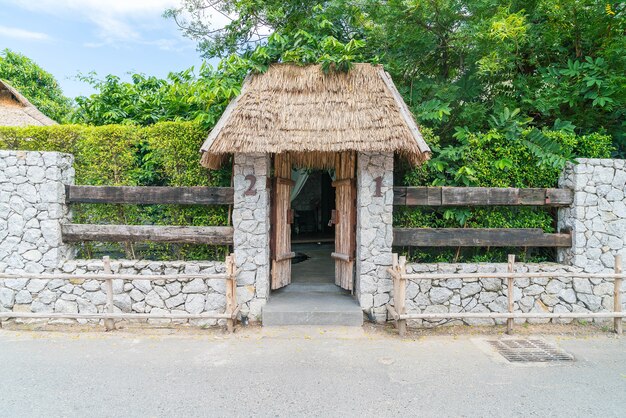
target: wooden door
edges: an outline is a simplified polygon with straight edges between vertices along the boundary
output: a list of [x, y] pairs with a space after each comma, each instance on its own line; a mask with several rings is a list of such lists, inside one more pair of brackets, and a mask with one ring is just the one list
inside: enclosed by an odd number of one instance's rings
[[294, 183], [291, 177], [292, 166], [290, 157], [288, 153], [274, 155], [274, 176], [272, 184], [271, 221], [271, 237], [270, 244], [272, 264], [271, 267], [271, 289], [278, 289], [291, 283], [291, 259], [296, 255], [291, 250], [291, 224], [293, 221], [293, 213], [290, 206], [290, 196]]
[[354, 263], [356, 248], [356, 185], [355, 181], [356, 155], [352, 152], [345, 152], [337, 155], [335, 162], [335, 180], [332, 185], [336, 188], [336, 208], [333, 215], [333, 222], [335, 226], [335, 252], [331, 255], [335, 260], [335, 281], [337, 285], [347, 290], [353, 291]]

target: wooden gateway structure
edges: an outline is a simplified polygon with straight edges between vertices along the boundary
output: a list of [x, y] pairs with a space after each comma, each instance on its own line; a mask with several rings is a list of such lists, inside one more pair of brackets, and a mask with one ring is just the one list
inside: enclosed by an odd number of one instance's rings
[[360, 302], [370, 286], [388, 286], [391, 280], [387, 271], [392, 262], [393, 155], [397, 154], [418, 165], [430, 157], [430, 149], [424, 141], [415, 122], [388, 74], [381, 66], [357, 64], [347, 73], [324, 73], [319, 65], [300, 66], [275, 63], [264, 74], [252, 74], [245, 80], [240, 95], [231, 102], [202, 147], [201, 164], [207, 168], [218, 169], [230, 155], [234, 155], [233, 164], [234, 205], [232, 214], [234, 231], [233, 239], [235, 262], [240, 272], [239, 283], [247, 284], [258, 303], [265, 304], [271, 291], [290, 285], [292, 277], [294, 211], [292, 204], [294, 190], [303, 187], [293, 176], [294, 170], [322, 170], [333, 177], [334, 207], [328, 223], [334, 225], [334, 250], [329, 255], [335, 262], [335, 285], [354, 293]]

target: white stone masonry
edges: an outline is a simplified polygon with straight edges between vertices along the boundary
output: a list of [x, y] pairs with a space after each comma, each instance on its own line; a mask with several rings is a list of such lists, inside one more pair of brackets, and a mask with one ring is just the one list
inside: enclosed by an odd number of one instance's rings
[[577, 164], [568, 164], [559, 181], [559, 187], [572, 189], [574, 193], [574, 202], [571, 207], [559, 209], [558, 226], [560, 230], [568, 230], [572, 233], [573, 247], [559, 250], [558, 261], [578, 267], [589, 273], [612, 271], [616, 254], [621, 254], [626, 263], [626, 161], [615, 159], [579, 159]]
[[261, 311], [268, 298], [270, 270], [269, 262], [270, 252], [270, 222], [269, 218], [270, 208], [270, 200], [267, 182], [270, 175], [270, 157], [265, 154], [235, 154], [234, 161], [234, 203], [232, 216], [234, 229], [234, 252], [236, 268], [240, 270], [238, 277], [238, 286], [245, 286], [247, 293], [253, 296], [242, 308], [242, 312], [248, 314], [251, 321], [260, 320]]
[[358, 153], [357, 166], [357, 213], [356, 294], [363, 310], [368, 313], [378, 322], [385, 322], [387, 313], [386, 306], [390, 298], [390, 292], [393, 286], [387, 269], [392, 263], [393, 224], [393, 153]]
[[70, 255], [70, 247], [62, 245], [60, 224], [69, 220], [69, 211], [65, 203], [65, 185], [73, 184], [74, 178], [73, 159], [71, 155], [54, 152], [18, 151], [0, 151], [0, 271], [40, 273], [54, 269]]

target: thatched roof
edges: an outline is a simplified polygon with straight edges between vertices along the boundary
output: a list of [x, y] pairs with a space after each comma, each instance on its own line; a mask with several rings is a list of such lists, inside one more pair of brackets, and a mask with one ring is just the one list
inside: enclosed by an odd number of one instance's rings
[[201, 148], [203, 166], [217, 169], [225, 155], [233, 153], [316, 153], [321, 157], [343, 151], [397, 152], [408, 158], [413, 164], [419, 164], [430, 157], [430, 149], [421, 136], [416, 123], [389, 76], [382, 67], [369, 64], [357, 64], [347, 73], [332, 72], [324, 75], [319, 65], [299, 66], [288, 64], [274, 64], [264, 74], [252, 74], [245, 80], [240, 95], [231, 102]]
[[44, 126], [53, 125], [57, 123], [42, 113], [14, 88], [5, 81], [0, 80], [0, 126], [31, 126], [29, 125]]

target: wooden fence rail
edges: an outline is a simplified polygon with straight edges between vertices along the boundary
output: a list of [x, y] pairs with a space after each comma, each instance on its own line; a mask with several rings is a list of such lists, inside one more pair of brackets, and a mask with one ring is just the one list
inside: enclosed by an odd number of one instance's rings
[[394, 205], [407, 206], [545, 206], [558, 207], [571, 205], [573, 201], [573, 191], [566, 189], [544, 188], [501, 188], [479, 187], [394, 187]]
[[[622, 281], [626, 276], [622, 271], [622, 255], [616, 255], [614, 273], [610, 274], [574, 272], [553, 272], [515, 273], [514, 268], [515, 255], [509, 255], [507, 273], [426, 273], [406, 274], [406, 258], [393, 253], [393, 265], [388, 270], [393, 279], [394, 305], [387, 304], [388, 313], [395, 322], [401, 336], [406, 334], [406, 320], [411, 319], [453, 319], [476, 318], [507, 319], [507, 333], [511, 334], [513, 330], [513, 320], [519, 318], [614, 318], [614, 329], [617, 334], [623, 334], [623, 323], [622, 318], [626, 318], [626, 313], [622, 312], [621, 297], [621, 289]], [[516, 278], [538, 278], [536, 277], [587, 278], [614, 279], [614, 307], [613, 312], [567, 312], [563, 313], [521, 312], [514, 312], [514, 283]], [[477, 278], [497, 278], [507, 280], [507, 291], [508, 313], [487, 312], [423, 313], [406, 313], [406, 291], [407, 281], [426, 280], [468, 279], [473, 280]]]
[[567, 233], [544, 233], [542, 229], [534, 228], [393, 228], [393, 246], [445, 247], [475, 247], [479, 246], [504, 247], [568, 247], [572, 245], [571, 235]]
[[61, 224], [62, 240], [66, 242], [96, 241], [107, 242], [143, 242], [147, 241], [154, 242], [183, 243], [221, 245], [228, 245], [233, 243], [233, 228], [222, 226], [205, 227], [185, 226], [126, 225], [72, 224]]
[[233, 187], [163, 187], [141, 186], [72, 186], [66, 186], [66, 199], [68, 203], [104, 203], [127, 204], [151, 204], [210, 205], [227, 205], [233, 203]]
[[[2, 319], [17, 318], [31, 318], [54, 319], [58, 318], [69, 319], [104, 319], [107, 332], [115, 329], [114, 319], [126, 320], [139, 319], [227, 319], [227, 329], [233, 333], [240, 307], [237, 303], [236, 290], [236, 279], [237, 273], [234, 263], [234, 254], [226, 257], [226, 273], [209, 274], [205, 273], [187, 274], [142, 275], [132, 274], [112, 274], [109, 256], [103, 257], [103, 273], [81, 274], [48, 274], [18, 273], [0, 273], [0, 279], [20, 278], [37, 279], [62, 279], [71, 280], [76, 279], [105, 281], [105, 291], [107, 299], [104, 312], [94, 313], [22, 312], [0, 312], [0, 326]], [[226, 280], [226, 311], [222, 313], [209, 312], [197, 314], [178, 313], [174, 314], [170, 313], [154, 314], [113, 312], [113, 280], [190, 280], [195, 278], [208, 279], [221, 279]]]

